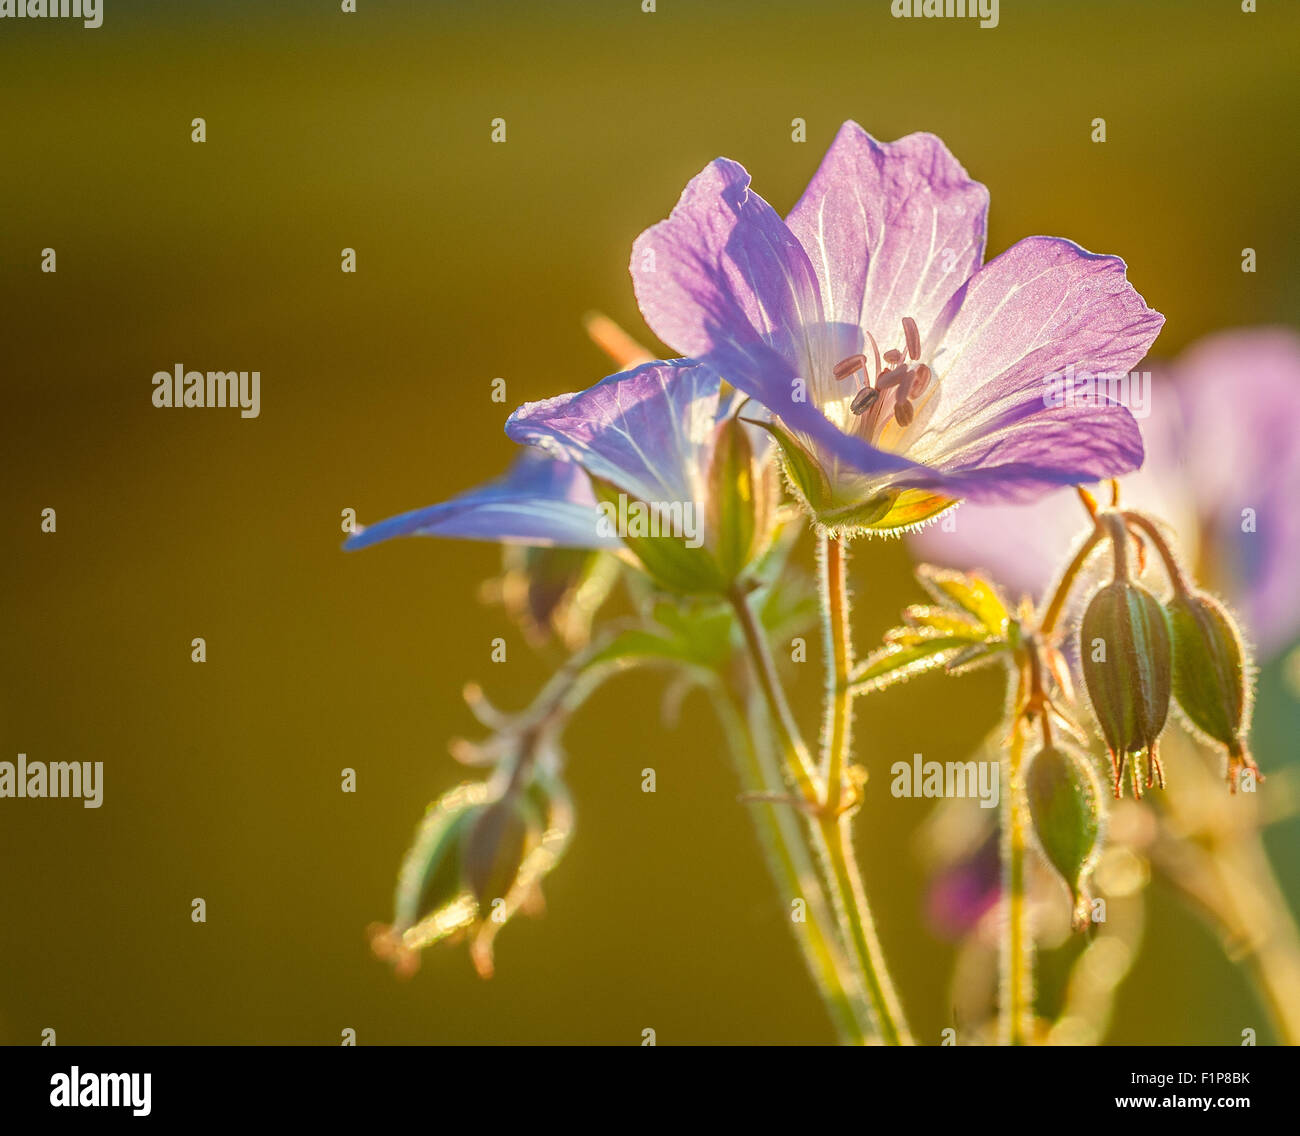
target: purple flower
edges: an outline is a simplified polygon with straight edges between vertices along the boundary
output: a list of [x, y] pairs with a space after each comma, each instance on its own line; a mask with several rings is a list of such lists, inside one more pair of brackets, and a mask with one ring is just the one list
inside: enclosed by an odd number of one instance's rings
[[596, 502], [589, 480], [581, 467], [566, 461], [553, 460], [530, 448], [519, 456], [505, 475], [442, 503], [392, 517], [363, 529], [346, 540], [345, 549], [359, 549], [397, 536], [433, 536], [484, 540], [514, 544], [592, 548], [619, 547], [617, 537], [599, 535], [596, 525]]
[[[506, 421], [506, 433], [514, 440], [536, 448], [501, 479], [444, 503], [384, 520], [349, 539], [346, 548], [362, 547], [393, 536], [422, 535], [467, 537], [537, 545], [619, 549], [632, 554], [661, 582], [683, 591], [723, 591], [761, 543], [766, 530], [763, 505], [769, 495], [761, 485], [766, 448], [757, 447], [732, 420], [735, 393], [725, 395], [718, 373], [704, 361], [654, 362], [608, 377], [587, 390], [523, 405]], [[737, 470], [752, 489], [744, 519], [722, 499], [735, 497], [729, 477]], [[733, 462], [715, 476], [715, 456], [724, 437], [742, 452], [730, 451]]]
[[[1300, 634], [1300, 590], [1295, 585], [1295, 564], [1300, 558], [1300, 450], [1293, 442], [1300, 429], [1300, 335], [1279, 327], [1222, 332], [1199, 341], [1155, 376], [1151, 419], [1145, 426], [1148, 459], [1142, 469], [1123, 481], [1124, 502], [1170, 522], [1197, 574], [1244, 615], [1262, 656], [1274, 654]], [[1072, 492], [1049, 495], [1028, 509], [967, 505], [952, 516], [953, 528], [932, 527], [914, 537], [919, 554], [926, 560], [959, 568], [982, 567], [1003, 584], [1039, 597], [1050, 584], [1087, 522]]]
[[717, 158], [689, 183], [669, 218], [641, 234], [630, 265], [641, 310], [655, 333], [683, 355], [708, 359], [729, 382], [764, 405], [775, 417], [790, 479], [822, 524], [835, 528], [895, 528], [918, 522], [959, 500], [1024, 501], [1059, 486], [1125, 473], [1142, 462], [1141, 436], [1129, 410], [1106, 399], [1061, 407], [1045, 398], [1047, 376], [1067, 371], [1124, 372], [1144, 355], [1164, 322], [1126, 282], [1124, 263], [1055, 238], [1030, 237], [983, 266], [988, 196], [933, 135], [916, 134], [881, 145], [851, 121], [843, 125], [809, 187], [785, 222], [749, 186], [749, 174], [735, 162]]

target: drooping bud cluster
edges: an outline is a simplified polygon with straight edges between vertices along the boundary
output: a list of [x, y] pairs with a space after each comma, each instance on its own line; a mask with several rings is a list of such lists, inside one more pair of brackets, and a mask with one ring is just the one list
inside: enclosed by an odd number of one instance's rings
[[[1228, 782], [1235, 793], [1245, 770], [1263, 780], [1246, 745], [1251, 705], [1251, 666], [1243, 639], [1231, 614], [1217, 601], [1192, 587], [1166, 535], [1151, 518], [1136, 512], [1097, 513], [1098, 536], [1108, 530], [1114, 552], [1114, 579], [1091, 598], [1080, 626], [1080, 659], [1090, 699], [1113, 762], [1115, 796], [1121, 796], [1123, 773], [1131, 760], [1134, 795], [1156, 783], [1163, 787], [1164, 778], [1156, 747], [1172, 700], [1178, 705], [1194, 733], [1226, 750]], [[1171, 586], [1171, 597], [1163, 602], [1128, 576], [1128, 545], [1135, 537], [1139, 542], [1138, 573], [1144, 566], [1143, 539], [1154, 543]]]
[[418, 952], [435, 943], [469, 937], [472, 961], [482, 977], [489, 977], [493, 969], [492, 945], [496, 934], [518, 909], [541, 910], [540, 880], [559, 861], [572, 829], [572, 810], [567, 791], [558, 779], [540, 770], [532, 770], [528, 782], [513, 782], [496, 791], [489, 782], [465, 783], [448, 792], [430, 806], [399, 872], [393, 925], [372, 927], [371, 944], [377, 956], [392, 962], [399, 974], [411, 974], [418, 966]]

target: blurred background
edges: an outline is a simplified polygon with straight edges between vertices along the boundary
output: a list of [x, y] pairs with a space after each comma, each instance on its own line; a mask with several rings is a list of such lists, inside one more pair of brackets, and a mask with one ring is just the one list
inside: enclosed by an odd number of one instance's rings
[[[547, 917], [514, 921], [499, 938], [496, 978], [480, 982], [462, 950], [431, 950], [415, 978], [401, 983], [368, 953], [366, 924], [390, 918], [395, 872], [426, 804], [464, 774], [446, 754], [448, 738], [477, 731], [458, 693], [473, 678], [505, 707], [525, 704], [549, 670], [477, 589], [500, 561], [490, 545], [415, 540], [344, 555], [341, 510], [368, 521], [444, 498], [500, 471], [512, 453], [500, 425], [517, 403], [586, 386], [610, 370], [579, 322], [595, 306], [647, 340], [625, 269], [633, 238], [668, 213], [688, 178], [718, 154], [740, 160], [778, 211], [790, 209], [844, 118], [885, 139], [932, 130], [991, 192], [989, 255], [1030, 234], [1060, 235], [1127, 260], [1132, 283], [1168, 320], [1156, 349], [1168, 356], [1215, 328], [1297, 319], [1296, 5], [1239, 4], [1003, 2], [996, 30], [967, 21], [891, 19], [888, 1], [641, 3], [637, 0], [447, 3], [235, 3], [106, 2], [101, 29], [58, 19], [0, 23], [0, 360], [6, 539], [0, 566], [0, 759], [105, 762], [105, 803], [0, 800], [0, 1042], [33, 1045], [52, 1027], [61, 1043], [337, 1043], [346, 1027], [363, 1043], [637, 1042], [653, 1027], [660, 1043], [830, 1042], [834, 1035], [799, 959], [706, 703], [691, 699], [675, 731], [659, 725], [663, 680], [634, 673], [611, 682], [577, 720], [567, 742], [580, 826], [568, 858], [547, 882]], [[1143, 952], [1119, 995], [1111, 1042], [1229, 1043], [1248, 1025], [1271, 1034], [1246, 980], [1202, 922], [1156, 882]], [[858, 827], [865, 879], [918, 1036], [934, 1042], [949, 1020], [953, 949], [928, 919], [916, 835], [932, 803], [869, 796]], [[859, 757], [879, 769], [914, 753], [963, 755], [999, 714], [1001, 680], [984, 673], [959, 683], [916, 682], [859, 711]], [[155, 409], [150, 376], [176, 366], [261, 371], [262, 415]], [[855, 557], [856, 635], [865, 648], [917, 594], [903, 542], [878, 542]], [[1292, 760], [1300, 716], [1283, 658], [1263, 673], [1254, 744], [1266, 772]], [[1271, 829], [1268, 843], [1293, 906], [1300, 891], [1300, 825]], [[821, 682], [812, 667], [794, 678], [797, 710], [811, 731]], [[496, 635], [510, 640], [508, 665], [488, 660]], [[639, 791], [644, 766], [658, 770], [658, 793]], [[357, 793], [339, 792], [342, 768], [357, 769]], [[342, 248], [356, 249], [357, 274], [339, 272]], [[193, 897], [207, 900], [207, 924], [190, 922]], [[193, 637], [206, 638], [208, 662], [190, 662]], [[1258, 250], [1258, 272], [1239, 270], [1245, 246]], [[57, 509], [57, 534], [39, 531], [45, 507]], [[495, 117], [507, 120], [507, 143], [488, 141]], [[193, 117], [206, 118], [207, 142], [191, 142]], [[507, 379], [506, 405], [490, 400], [495, 377]], [[1107, 142], [1090, 141], [1093, 118], [1106, 118]], [[45, 247], [57, 250], [57, 273], [40, 272]], [[791, 142], [793, 118], [807, 121], [807, 143]]]

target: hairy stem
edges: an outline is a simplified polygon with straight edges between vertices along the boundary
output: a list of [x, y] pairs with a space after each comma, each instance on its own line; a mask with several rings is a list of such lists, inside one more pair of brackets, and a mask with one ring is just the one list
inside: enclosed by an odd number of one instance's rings
[[[837, 940], [832, 909], [807, 847], [799, 819], [793, 811], [776, 804], [755, 802], [752, 807], [754, 822], [766, 855], [768, 867], [780, 895], [804, 899], [804, 923], [790, 922], [805, 962], [832, 1019], [842, 1044], [863, 1045], [874, 1033], [874, 1026], [854, 974]], [[714, 692], [714, 704], [729, 741], [743, 788], [750, 794], [775, 794], [782, 789], [782, 776], [764, 736], [765, 710], [743, 714], [731, 693], [720, 688]]]
[[745, 640], [755, 677], [769, 710], [783, 750], [788, 772], [805, 803], [811, 806], [819, 806], [821, 797], [816, 783], [816, 774], [782, 689], [768, 645], [746, 595], [735, 589], [730, 598]]
[[825, 866], [843, 945], [857, 962], [858, 978], [871, 1004], [873, 1017], [880, 1036], [888, 1044], [903, 1044], [911, 1041], [885, 967], [851, 848], [847, 817], [825, 807], [803, 744], [793, 720], [765, 640], [746, 596], [738, 591], [731, 597], [750, 655], [752, 667], [785, 752], [787, 769], [802, 794], [804, 810], [815, 818], [810, 827], [815, 849]]
[[1045, 638], [1052, 632], [1064, 611], [1072, 587], [1092, 553], [1105, 534], [1101, 525], [1095, 525], [1092, 531], [1081, 546], [1065, 570], [1040, 621], [1040, 631]]
[[1009, 743], [1001, 759], [1002, 799], [1001, 853], [1002, 857], [1004, 909], [1001, 931], [1000, 956], [1001, 1011], [999, 1043], [1006, 1045], [1027, 1045], [1033, 1043], [1033, 945], [1028, 924], [1025, 871], [1029, 820], [1023, 789], [1022, 767], [1024, 750], [1024, 730], [1017, 710]]
[[823, 614], [824, 651], [827, 660], [822, 762], [821, 766], [825, 787], [824, 802], [828, 809], [838, 809], [841, 800], [851, 732], [851, 696], [848, 679], [852, 666], [846, 575], [846, 551], [842, 542], [834, 537], [821, 537], [818, 549], [818, 562]]

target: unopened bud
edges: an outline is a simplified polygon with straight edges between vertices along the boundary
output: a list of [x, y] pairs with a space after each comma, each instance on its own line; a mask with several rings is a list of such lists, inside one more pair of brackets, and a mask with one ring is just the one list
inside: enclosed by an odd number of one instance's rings
[[477, 899], [482, 917], [495, 899], [506, 897], [513, 886], [528, 852], [541, 838], [542, 824], [534, 806], [526, 797], [508, 794], [482, 808], [464, 831], [461, 850], [462, 872], [465, 885]]
[[1056, 744], [1048, 744], [1032, 759], [1025, 777], [1026, 798], [1039, 846], [1045, 857], [1065, 882], [1071, 896], [1074, 928], [1079, 931], [1088, 922], [1090, 899], [1086, 883], [1099, 854], [1103, 822], [1102, 791], [1095, 769], [1086, 756]]
[[1186, 592], [1176, 595], [1167, 606], [1173, 646], [1173, 688], [1177, 702], [1192, 725], [1208, 739], [1226, 748], [1228, 755], [1228, 780], [1235, 793], [1242, 768], [1258, 769], [1245, 746], [1250, 710], [1250, 665], [1243, 640], [1230, 614], [1217, 601], [1202, 593]]
[[1139, 585], [1121, 578], [1103, 586], [1090, 601], [1080, 627], [1080, 656], [1087, 690], [1112, 761], [1115, 797], [1119, 798], [1126, 764], [1132, 760], [1132, 780], [1135, 796], [1141, 796], [1144, 781], [1142, 759], [1146, 759], [1145, 786], [1158, 782], [1163, 786], [1163, 775], [1155, 745], [1167, 718], [1172, 682], [1171, 641], [1164, 610], [1155, 596]]

